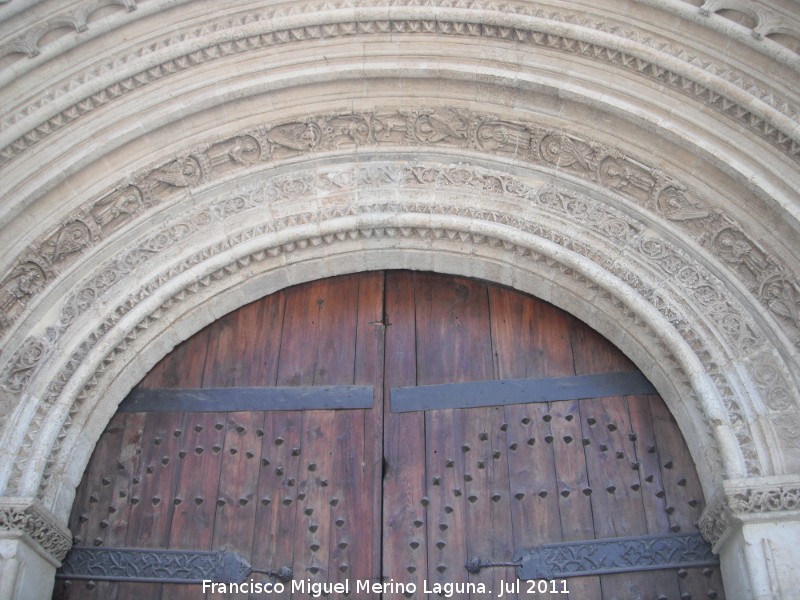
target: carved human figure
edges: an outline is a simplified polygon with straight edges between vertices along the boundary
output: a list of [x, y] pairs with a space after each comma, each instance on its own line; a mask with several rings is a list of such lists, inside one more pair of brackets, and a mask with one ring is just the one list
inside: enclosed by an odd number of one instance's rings
[[572, 139], [565, 135], [550, 134], [544, 137], [540, 144], [540, 151], [544, 160], [549, 163], [561, 167], [570, 167], [577, 164], [587, 170], [594, 171], [594, 151], [591, 146], [581, 141]]
[[409, 131], [408, 117], [400, 112], [396, 111], [392, 112], [377, 113], [370, 115], [370, 127], [376, 140], [380, 142], [385, 142], [394, 141], [399, 143], [405, 141]]
[[715, 239], [714, 245], [717, 255], [739, 271], [746, 270], [743, 274], [752, 281], [756, 281], [762, 277], [769, 264], [766, 258], [742, 232], [729, 228], [720, 232]]
[[477, 130], [476, 135], [478, 143], [485, 149], [493, 151], [501, 151], [515, 153], [530, 147], [531, 141], [531, 137], [529, 132], [521, 126], [509, 123], [499, 122], [482, 123]]
[[670, 185], [660, 191], [656, 202], [659, 212], [666, 218], [673, 221], [683, 221], [706, 218], [710, 213], [699, 201], [689, 198], [682, 190], [675, 186]]
[[102, 228], [108, 228], [113, 229], [119, 224], [130, 219], [145, 208], [141, 191], [137, 188], [133, 186], [127, 186], [121, 190], [107, 196], [99, 201], [92, 207], [91, 212], [94, 217], [96, 223]]
[[270, 152], [272, 153], [280, 149], [296, 151], [304, 151], [313, 148], [320, 142], [322, 135], [320, 128], [315, 123], [291, 123], [274, 127], [267, 132], [267, 138], [271, 145]]
[[795, 327], [800, 327], [800, 290], [798, 284], [787, 279], [785, 275], [780, 274], [770, 278], [762, 285], [760, 293], [761, 298], [769, 307], [774, 312], [789, 319], [793, 323]]
[[176, 160], [163, 167], [152, 172], [151, 177], [157, 181], [175, 187], [187, 187], [199, 183], [202, 173], [201, 168], [196, 159], [190, 157]]
[[328, 120], [326, 124], [326, 132], [330, 137], [334, 146], [338, 147], [345, 146], [360, 145], [365, 143], [369, 140], [370, 132], [370, 125], [361, 115], [344, 115]]

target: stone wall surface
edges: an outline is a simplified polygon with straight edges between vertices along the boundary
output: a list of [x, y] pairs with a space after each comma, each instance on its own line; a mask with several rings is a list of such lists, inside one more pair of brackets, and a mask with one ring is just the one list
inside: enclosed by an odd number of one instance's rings
[[[145, 0], [0, 1], [0, 495], [0, 511], [48, 515], [48, 523], [65, 523], [76, 486], [98, 436], [125, 394], [171, 347], [230, 310], [282, 287], [334, 274], [382, 268], [424, 269], [480, 277], [535, 294], [583, 319], [624, 350], [655, 384], [679, 422], [698, 469], [709, 505], [700, 528], [722, 554], [728, 597], [793, 598], [799, 587], [787, 567], [799, 551], [788, 541], [798, 522], [797, 487], [800, 480], [800, 57], [800, 9], [794, 0], [621, 0], [514, 2], [444, 0], [280, 2]], [[55, 565], [62, 555], [11, 518], [0, 522], [5, 572], [14, 573], [17, 598], [25, 588], [24, 556], [49, 556]]]

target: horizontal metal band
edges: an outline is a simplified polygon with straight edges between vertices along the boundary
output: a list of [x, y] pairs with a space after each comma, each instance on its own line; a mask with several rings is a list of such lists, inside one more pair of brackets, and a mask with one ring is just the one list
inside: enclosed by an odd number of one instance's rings
[[594, 575], [664, 569], [710, 566], [719, 564], [719, 557], [713, 554], [710, 544], [698, 533], [686, 534], [616, 538], [542, 545], [516, 553], [514, 562], [519, 563], [518, 577], [525, 580], [562, 578], [575, 576]]
[[391, 410], [395, 412], [495, 406], [536, 402], [545, 402], [640, 394], [656, 393], [655, 389], [640, 371], [561, 377], [553, 377], [522, 379], [509, 379], [395, 388], [391, 388]]
[[237, 554], [229, 551], [196, 551], [164, 550], [133, 548], [107, 548], [73, 547], [67, 555], [61, 567], [56, 574], [57, 578], [172, 583], [198, 583], [207, 580], [224, 583], [238, 583], [244, 580], [252, 571], [250, 564]]
[[122, 412], [220, 412], [255, 411], [334, 409], [357, 409], [370, 408], [373, 403], [373, 387], [364, 385], [342, 385], [337, 386], [201, 388], [196, 389], [176, 388], [161, 388], [155, 389], [139, 388], [133, 389], [120, 404], [118, 410]]

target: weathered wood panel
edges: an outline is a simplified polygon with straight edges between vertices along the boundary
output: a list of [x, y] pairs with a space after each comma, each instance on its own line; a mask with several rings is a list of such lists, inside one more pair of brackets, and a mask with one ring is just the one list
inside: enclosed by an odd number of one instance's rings
[[[382, 522], [383, 573], [390, 580], [402, 583], [413, 583], [420, 591], [427, 576], [428, 555], [427, 538], [427, 511], [423, 503], [426, 493], [425, 415], [421, 413], [396, 414], [390, 411], [390, 390], [392, 386], [416, 384], [416, 355], [414, 274], [407, 272], [387, 273], [385, 309], [386, 318], [384, 406], [383, 491]], [[406, 598], [400, 593], [383, 594], [387, 600], [400, 600]]]
[[[628, 359], [589, 328], [546, 303], [482, 282], [420, 272], [363, 273], [289, 288], [224, 317], [178, 347], [142, 379], [142, 388], [263, 388], [341, 385], [367, 385], [377, 401], [371, 407], [344, 411], [302, 410], [117, 414], [102, 437], [77, 494], [70, 527], [83, 544], [236, 550], [258, 568], [292, 567], [296, 580], [417, 583], [419, 598], [424, 583], [482, 582], [496, 597], [500, 582], [514, 579], [512, 568], [494, 568], [470, 575], [463, 567], [467, 560], [509, 561], [517, 549], [551, 542], [693, 530], [704, 503], [685, 443], [662, 401], [655, 394], [617, 395], [601, 398], [403, 413], [389, 413], [391, 387], [610, 373], [635, 369]], [[723, 598], [718, 568], [570, 578], [567, 586], [573, 598]], [[58, 582], [56, 598], [199, 598], [198, 586], [99, 582]], [[253, 575], [256, 581], [269, 581], [268, 575]], [[389, 592], [385, 598], [406, 598]]]
[[[549, 407], [545, 404], [505, 406], [503, 410], [505, 419], [501, 429], [506, 431], [507, 457], [509, 473], [509, 494], [513, 499], [510, 506], [514, 549], [525, 548], [547, 541], [556, 542], [562, 539], [553, 444], [545, 441], [553, 437], [549, 419], [545, 420]], [[498, 377], [508, 378], [568, 375], [572, 373], [572, 354], [569, 342], [567, 320], [564, 314], [543, 303], [537, 302], [521, 302], [518, 294], [503, 288], [491, 286], [489, 290], [491, 313], [492, 343]], [[514, 580], [515, 572], [505, 569], [506, 580]]]

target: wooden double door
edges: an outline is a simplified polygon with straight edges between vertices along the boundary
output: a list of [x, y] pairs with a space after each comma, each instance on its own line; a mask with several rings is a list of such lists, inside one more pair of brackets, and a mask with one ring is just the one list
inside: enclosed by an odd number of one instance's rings
[[[486, 407], [392, 412], [391, 388], [496, 379], [564, 376], [636, 370], [632, 363], [593, 330], [552, 305], [502, 287], [455, 277], [409, 272], [372, 272], [317, 281], [275, 293], [223, 317], [176, 348], [141, 381], [139, 388], [372, 385], [375, 399], [371, 409], [117, 413], [103, 433], [77, 493], [70, 524], [77, 546], [233, 550], [259, 569], [292, 568], [294, 581], [346, 583], [352, 598], [430, 598], [448, 594], [456, 598], [524, 598], [541, 596], [583, 599], [723, 598], [719, 569], [712, 567], [573, 577], [532, 595], [524, 582], [518, 594], [500, 586], [515, 579], [514, 567], [493, 567], [471, 575], [464, 564], [476, 557], [488, 562], [510, 562], [517, 550], [554, 542], [693, 531], [704, 504], [697, 476], [683, 439], [661, 398], [651, 394]], [[55, 598], [170, 599], [225, 596], [203, 592], [200, 585], [64, 580], [56, 583]], [[310, 587], [290, 593], [291, 583], [280, 597], [311, 598]], [[385, 584], [382, 594], [356, 587], [364, 581]], [[484, 583], [486, 593], [460, 587], [465, 582]], [[253, 574], [248, 579], [270, 582], [269, 575]]]

